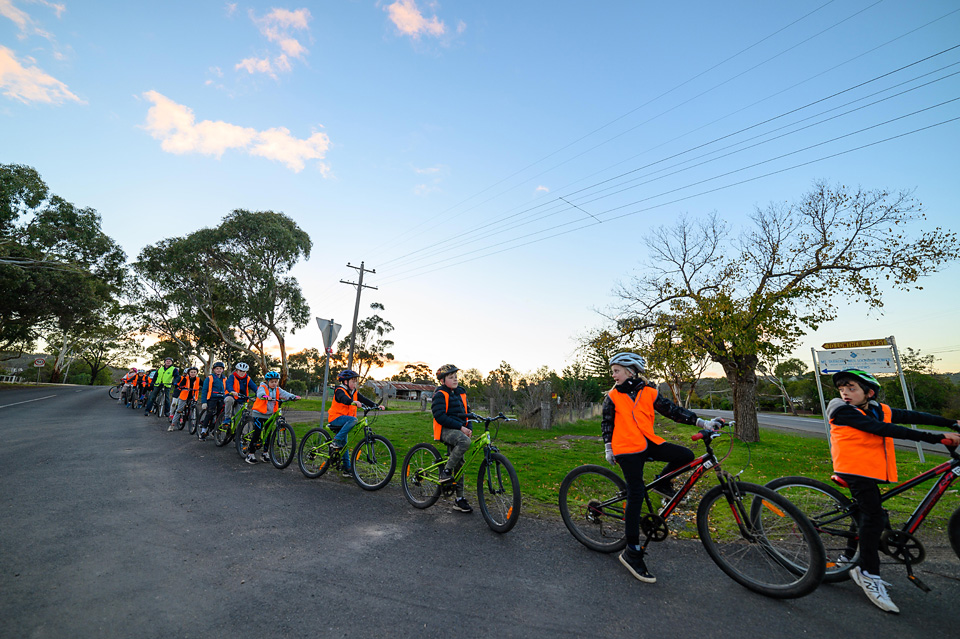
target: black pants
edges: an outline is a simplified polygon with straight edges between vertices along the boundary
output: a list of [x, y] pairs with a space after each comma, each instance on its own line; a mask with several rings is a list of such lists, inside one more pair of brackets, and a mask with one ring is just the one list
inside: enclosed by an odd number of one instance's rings
[[224, 396], [218, 397], [211, 397], [205, 400], [207, 407], [206, 413], [203, 420], [202, 427], [202, 431], [207, 431], [211, 423], [223, 407], [224, 403]]
[[643, 475], [645, 461], [650, 460], [668, 462], [660, 474], [666, 474], [674, 471], [693, 461], [694, 457], [693, 451], [685, 447], [665, 442], [658, 445], [648, 442], [647, 448], [642, 452], [617, 456], [616, 460], [622, 471], [627, 485], [627, 498], [625, 512], [626, 539], [628, 544], [640, 545], [640, 528], [639, 523], [646, 492]]
[[[881, 536], [886, 525], [886, 514], [881, 505], [879, 483], [876, 479], [854, 475], [842, 474], [841, 476], [847, 483], [850, 489], [851, 495], [858, 505], [859, 546], [861, 555], [859, 564], [861, 569], [878, 576], [880, 572], [879, 547]], [[847, 548], [846, 555], [852, 557], [857, 545], [856, 540], [852, 540]]]

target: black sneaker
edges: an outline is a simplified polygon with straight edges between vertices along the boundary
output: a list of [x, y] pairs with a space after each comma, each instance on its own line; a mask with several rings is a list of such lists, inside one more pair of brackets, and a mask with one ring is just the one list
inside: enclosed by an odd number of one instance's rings
[[439, 484], [446, 484], [450, 483], [454, 481], [454, 473], [448, 469], [444, 468], [440, 470], [439, 477]]
[[651, 574], [647, 568], [643, 559], [643, 553], [632, 549], [628, 546], [619, 556], [620, 563], [624, 565], [633, 576], [639, 580], [646, 583], [656, 583], [656, 577]]
[[671, 499], [676, 495], [677, 491], [672, 484], [672, 482], [662, 482], [653, 488], [653, 491], [669, 499]]
[[469, 513], [473, 511], [472, 507], [471, 507], [464, 497], [459, 497], [454, 501], [453, 509], [460, 512]]
[[346, 478], [353, 478], [353, 472], [351, 468], [343, 468], [341, 472], [342, 476]]

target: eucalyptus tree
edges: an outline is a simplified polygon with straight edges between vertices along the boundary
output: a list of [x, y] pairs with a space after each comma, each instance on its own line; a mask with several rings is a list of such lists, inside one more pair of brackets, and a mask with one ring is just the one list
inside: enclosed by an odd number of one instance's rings
[[918, 281], [957, 257], [959, 245], [955, 234], [938, 228], [911, 235], [910, 224], [924, 219], [919, 202], [908, 192], [856, 189], [819, 182], [794, 204], [775, 203], [752, 213], [752, 226], [731, 241], [727, 226], [715, 214], [700, 222], [682, 218], [673, 226], [654, 229], [645, 239], [650, 257], [641, 274], [620, 285], [618, 293], [624, 303], [616, 320], [616, 331], [627, 338], [670, 326], [684, 340], [695, 344], [721, 365], [732, 388], [738, 435], [748, 441], [759, 440], [756, 412], [757, 367], [761, 360], [770, 361], [791, 352], [805, 333], [836, 317], [837, 307], [862, 302], [875, 309], [883, 308], [882, 285], [907, 290], [919, 288]]

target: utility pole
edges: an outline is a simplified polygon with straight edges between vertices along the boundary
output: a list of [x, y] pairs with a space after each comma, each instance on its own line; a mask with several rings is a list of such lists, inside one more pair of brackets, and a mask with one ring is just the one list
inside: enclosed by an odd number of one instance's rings
[[356, 287], [357, 291], [351, 336], [347, 368], [352, 370], [359, 309], [361, 293], [363, 288], [369, 288], [374, 290], [378, 290], [376, 287], [363, 284], [363, 277], [365, 272], [376, 273], [375, 269], [365, 269], [363, 260], [359, 268], [348, 263], [347, 267], [352, 268], [359, 271], [359, 281], [355, 283], [350, 281], [340, 280], [341, 283], [348, 284]]

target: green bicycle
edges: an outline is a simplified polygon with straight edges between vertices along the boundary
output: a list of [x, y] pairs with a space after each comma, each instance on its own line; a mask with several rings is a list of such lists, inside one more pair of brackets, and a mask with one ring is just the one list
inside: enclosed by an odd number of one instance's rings
[[235, 401], [234, 410], [230, 420], [223, 424], [221, 419], [212, 429], [215, 441], [216, 447], [223, 447], [233, 440], [242, 423], [250, 419], [250, 412], [247, 406], [250, 397], [243, 395], [238, 395]]
[[[278, 410], [264, 420], [261, 431], [260, 446], [269, 456], [271, 463], [278, 469], [285, 469], [292, 462], [296, 449], [296, 437], [293, 429], [285, 420], [280, 405], [296, 400], [290, 399], [285, 401], [278, 400]], [[236, 432], [235, 440], [238, 453], [245, 458], [248, 453], [255, 454], [255, 449], [252, 445], [252, 438], [255, 430], [254, 423], [255, 418], [251, 415], [249, 419], [241, 420]]]
[[[375, 421], [379, 408], [363, 407], [364, 415], [351, 430], [344, 450], [351, 451], [352, 462], [350, 466], [353, 479], [362, 489], [370, 491], [378, 490], [389, 483], [396, 469], [397, 457], [393, 444], [385, 437], [374, 433], [371, 427]], [[313, 479], [321, 476], [332, 466], [341, 470], [343, 466], [341, 450], [331, 456], [331, 446], [334, 436], [327, 426], [312, 429], [303, 436], [298, 452], [298, 464], [302, 473], [308, 478]], [[369, 412], [374, 412], [373, 416], [368, 418]]]
[[478, 501], [482, 515], [490, 528], [499, 533], [505, 533], [512, 529], [520, 517], [521, 493], [517, 474], [511, 463], [493, 444], [498, 434], [499, 428], [491, 435], [490, 424], [501, 421], [517, 421], [504, 416], [502, 412], [495, 417], [481, 417], [472, 413], [468, 415], [467, 424], [480, 422], [484, 423], [484, 431], [474, 437], [471, 445], [464, 456], [463, 462], [454, 475], [454, 481], [446, 484], [440, 484], [440, 471], [447, 461], [432, 443], [420, 443], [411, 448], [404, 460], [401, 471], [402, 489], [407, 500], [416, 508], [425, 509], [436, 503], [442, 493], [449, 495], [454, 492], [468, 465], [476, 458], [482, 455], [477, 478]]

